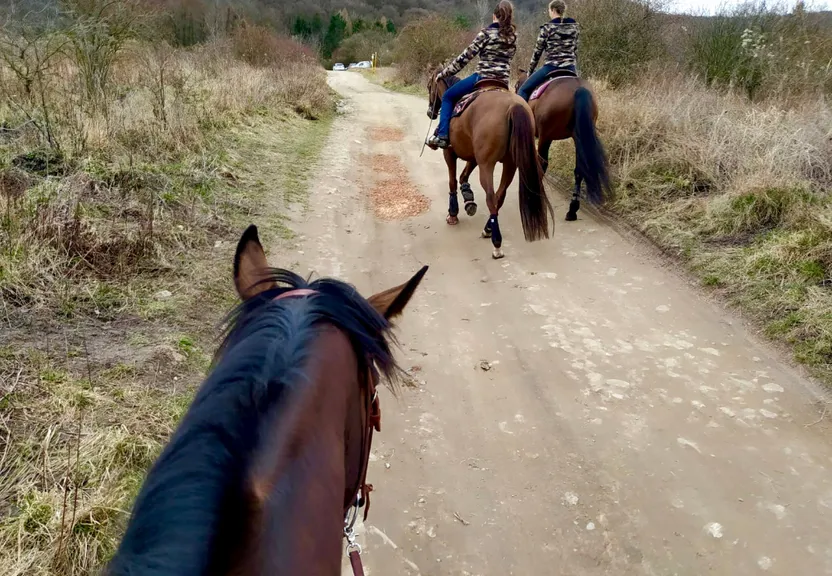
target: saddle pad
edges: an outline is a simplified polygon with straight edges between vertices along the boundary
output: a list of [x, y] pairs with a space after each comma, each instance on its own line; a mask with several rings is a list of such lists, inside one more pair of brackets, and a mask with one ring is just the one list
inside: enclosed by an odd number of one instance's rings
[[549, 79], [535, 89], [530, 97], [530, 101], [536, 100], [540, 98], [540, 97], [545, 91], [548, 87], [555, 79]]
[[553, 83], [559, 80], [567, 78], [577, 78], [573, 75], [563, 75], [561, 76], [551, 77], [538, 87], [534, 90], [530, 98], [530, 102], [531, 101], [538, 99], [543, 95], [548, 87]]
[[496, 86], [489, 86], [474, 91], [462, 97], [455, 106], [453, 111], [452, 118], [460, 116], [481, 93], [497, 90], [501, 90], [505, 91], [505, 88]]

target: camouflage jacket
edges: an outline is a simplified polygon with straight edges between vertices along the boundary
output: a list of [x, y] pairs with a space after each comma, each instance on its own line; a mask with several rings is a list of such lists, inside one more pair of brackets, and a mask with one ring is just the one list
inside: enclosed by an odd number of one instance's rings
[[479, 63], [475, 72], [483, 78], [494, 79], [509, 82], [511, 62], [516, 53], [516, 38], [506, 39], [499, 34], [499, 26], [495, 23], [480, 31], [470, 46], [442, 71], [442, 77], [454, 75], [463, 69], [475, 56], [479, 55]]
[[544, 64], [559, 68], [563, 68], [572, 65], [576, 65], [576, 56], [579, 34], [579, 28], [577, 22], [571, 18], [555, 18], [541, 27], [529, 67], [529, 75], [534, 71], [544, 51], [546, 52], [546, 58]]

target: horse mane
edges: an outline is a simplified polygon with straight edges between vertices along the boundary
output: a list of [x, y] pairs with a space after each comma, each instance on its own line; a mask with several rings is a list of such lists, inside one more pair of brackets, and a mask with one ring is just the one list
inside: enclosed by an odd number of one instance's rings
[[[393, 358], [390, 344], [395, 343], [390, 323], [365, 300], [352, 285], [333, 279], [320, 279], [310, 283], [292, 272], [273, 268], [267, 280], [279, 285], [241, 304], [226, 318], [224, 339], [214, 359], [211, 372], [198, 391], [186, 415], [150, 471], [134, 505], [132, 516], [117, 553], [104, 574], [123, 576], [139, 574], [149, 576], [199, 575], [218, 572], [231, 561], [230, 555], [246, 530], [245, 474], [267, 425], [275, 422], [271, 416], [294, 389], [307, 383], [303, 371], [322, 323], [334, 325], [350, 338], [362, 373], [376, 368], [395, 386], [400, 371]], [[313, 296], [275, 300], [277, 295], [302, 287], [316, 291]]]
[[[445, 76], [444, 80], [449, 88], [461, 80], [455, 74], [450, 76]], [[444, 69], [444, 65], [431, 70], [429, 78], [434, 78]]]

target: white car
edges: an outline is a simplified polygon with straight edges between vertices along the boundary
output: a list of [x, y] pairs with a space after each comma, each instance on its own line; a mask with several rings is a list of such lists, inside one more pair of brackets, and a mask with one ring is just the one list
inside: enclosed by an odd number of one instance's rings
[[333, 67], [333, 71], [343, 71], [346, 69], [343, 63], [335, 63]]
[[371, 68], [372, 66], [370, 61], [362, 61], [356, 64], [356, 68], [367, 69]]

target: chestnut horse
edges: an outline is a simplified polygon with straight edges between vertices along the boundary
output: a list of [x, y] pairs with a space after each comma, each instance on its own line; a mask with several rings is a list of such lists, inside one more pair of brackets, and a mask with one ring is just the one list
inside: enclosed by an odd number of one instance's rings
[[373, 428], [378, 429], [380, 420], [376, 390], [380, 373], [394, 382], [399, 371], [391, 353], [391, 318], [401, 313], [428, 269], [424, 267], [408, 282], [364, 300], [352, 286], [329, 278], [308, 283], [291, 272], [269, 268], [254, 225], [242, 235], [234, 260], [234, 282], [243, 302], [229, 318], [227, 334], [215, 357], [212, 371], [200, 388], [184, 418], [147, 476], [118, 550], [104, 573], [110, 575], [199, 576], [246, 575], [293, 576], [301, 574], [338, 576], [341, 572], [341, 540], [346, 536], [355, 574], [363, 574], [351, 524], [361, 504], [369, 505], [366, 478]]
[[[605, 151], [597, 135], [595, 124], [598, 116], [598, 105], [589, 84], [583, 79], [569, 75], [556, 78], [539, 98], [531, 101], [530, 106], [535, 116], [539, 155], [544, 173], [548, 168], [550, 147], [553, 141], [572, 138], [575, 144], [576, 158], [574, 173], [575, 185], [566, 220], [575, 221], [579, 210], [582, 182], [586, 181], [588, 198], [592, 204], [601, 204], [610, 191], [608, 167]], [[528, 76], [525, 70], [516, 84], [518, 89]]]
[[[486, 194], [486, 201], [490, 215], [482, 233], [483, 237], [492, 239], [493, 249], [492, 255], [496, 260], [503, 257], [501, 232], [498, 220], [499, 209], [503, 206], [508, 188], [518, 170], [520, 174], [519, 199], [521, 219], [525, 239], [530, 242], [549, 237], [549, 218], [553, 211], [543, 184], [543, 175], [534, 146], [534, 118], [529, 107], [523, 99], [506, 89], [496, 89], [481, 92], [461, 115], [450, 122], [450, 147], [444, 150], [444, 157], [448, 166], [450, 190], [447, 224], [458, 224], [459, 206], [457, 196], [456, 159], [467, 160], [467, 165], [460, 179], [467, 212], [472, 217], [476, 212], [476, 205], [468, 180], [474, 168], [479, 167], [480, 182]], [[428, 116], [434, 119], [438, 116], [442, 96], [447, 88], [459, 80], [454, 76], [436, 82], [436, 72], [430, 75]], [[494, 190], [494, 171], [498, 161], [504, 165], [498, 190]]]

